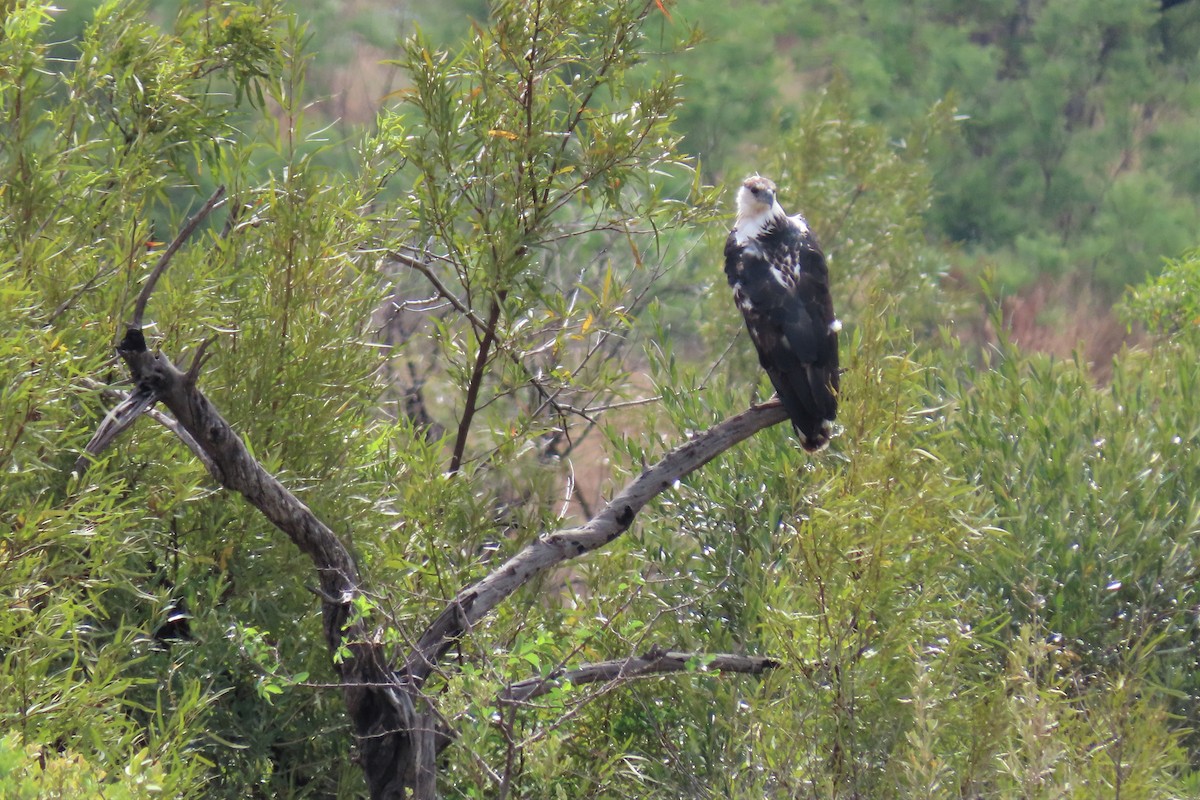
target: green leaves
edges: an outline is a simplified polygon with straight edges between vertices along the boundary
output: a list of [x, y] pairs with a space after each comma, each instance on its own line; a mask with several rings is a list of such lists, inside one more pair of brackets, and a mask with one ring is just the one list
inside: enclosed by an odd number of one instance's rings
[[[657, 13], [654, 3], [500, 3], [493, 28], [479, 29], [457, 53], [439, 52], [419, 34], [408, 41], [402, 63], [414, 84], [404, 95], [406, 139], [395, 146], [413, 174], [412, 189], [405, 200], [406, 224], [390, 234], [410, 246], [428, 283], [457, 310], [445, 320], [437, 319], [440, 348], [429, 355], [464, 393], [464, 405], [457, 410], [455, 452], [472, 459], [466, 444], [480, 424], [475, 411], [491, 406], [483, 423], [499, 439], [498, 420], [525, 440], [565, 428], [579, 410], [606, 402], [619, 379], [625, 336], [649, 286], [660, 272], [666, 232], [706, 214], [706, 198], [673, 196], [664, 186], [688, 187], [692, 171], [668, 125], [676, 102], [674, 79], [635, 77], [646, 14]], [[519, 397], [523, 387], [534, 390], [532, 402]]]
[[[66, 62], [49, 59], [46, 6], [25, 4], [5, 17], [0, 53], [0, 435], [0, 721], [0, 792], [228, 797], [347, 794], [361, 788], [317, 616], [310, 569], [260, 517], [220, 491], [175, 437], [145, 418], [81, 479], [69, 467], [121, 387], [105, 361], [158, 245], [216, 181], [230, 186], [230, 200], [179, 254], [150, 302], [148, 334], [183, 362], [213, 337], [199, 380], [258, 456], [352, 547], [370, 589], [353, 607], [382, 649], [401, 657], [446, 600], [537, 536], [590, 514], [616, 481], [769, 391], [723, 290], [713, 196], [682, 152], [674, 115], [733, 96], [722, 118], [770, 116], [769, 95], [748, 65], [802, 71], [770, 47], [786, 20], [816, 31], [820, 9], [731, 17], [768, 46], [720, 52], [726, 89], [681, 108], [677, 78], [648, 68], [646, 26], [669, 23], [658, 3], [499, 2], [494, 20], [449, 52], [418, 35], [397, 59], [410, 82], [364, 143], [355, 175], [327, 169], [334, 148], [305, 122], [304, 26], [282, 23], [275, 2], [190, 6], [168, 31], [147, 20], [144, 4], [105, 3]], [[760, 433], [664, 491], [612, 545], [526, 587], [455, 643], [426, 688], [457, 740], [439, 759], [443, 790], [465, 796], [1038, 796], [1054, 789], [1179, 796], [1195, 714], [1196, 440], [1195, 258], [1185, 257], [1129, 299], [1129, 312], [1160, 336], [1153, 351], [1123, 355], [1110, 385], [1097, 386], [1084, 365], [1026, 357], [1004, 344], [981, 365], [952, 343], [922, 341], [953, 314], [938, 283], [947, 265], [926, 240], [921, 216], [939, 203], [926, 162], [958, 147], [941, 135], [962, 121], [943, 103], [899, 136], [857, 116], [908, 107], [927, 69], [984, 90], [999, 68], [1027, 77], [967, 98], [1013, 128], [994, 141], [972, 128], [965, 139], [980, 157], [956, 198], [964, 229], [990, 219], [998, 237], [1035, 214], [1058, 214], [1092, 190], [1084, 145], [1131, 141], [1139, 128], [1093, 129], [1080, 113], [1119, 121], [1149, 82], [1099, 85], [1070, 65], [1104, 47], [1107, 66], [1142, 74], [1145, 9], [1109, 4], [1087, 20], [1073, 3], [1030, 10], [1031, 35], [976, 43], [968, 24], [935, 43], [913, 16], [867, 1], [828, 14], [872, 12], [838, 41], [859, 56], [886, 22], [889, 48], [857, 60], [851, 79], [774, 118], [786, 134], [751, 166], [779, 179], [787, 208], [804, 210], [828, 251], [844, 329], [840, 434], [825, 455], [806, 457], [783, 426]], [[1091, 257], [1147, 258], [1143, 239], [1119, 237], [1124, 221], [1172, 242], [1189, 216], [1148, 213], [1175, 184], [1165, 146], [1159, 172], [1113, 178], [1089, 223], [1109, 231]], [[507, 688], [661, 649], [698, 654], [673, 678], [565, 682], [512, 704]], [[781, 665], [760, 679], [713, 674], [713, 652], [769, 655]], [[187, 604], [191, 639], [165, 645], [153, 636], [166, 610]], [[1070, 265], [1054, 236], [1032, 233], [1013, 248]], [[973, 25], [997, 31], [1012, 11], [1003, 3], [976, 8]], [[1027, 111], [1039, 135], [1017, 134], [1016, 118]], [[332, 659], [359, 657], [350, 641]]]
[[[1194, 425], [1179, 418], [1181, 397], [1174, 386], [1147, 379], [1155, 368], [1132, 359], [1116, 368], [1110, 389], [1098, 390], [1082, 366], [1032, 358], [1026, 361], [1010, 351], [987, 373], [973, 377], [974, 386], [961, 397], [962, 413], [954, 417], [979, 485], [994, 498], [1001, 523], [1016, 536], [998, 581], [1012, 597], [1018, 617], [1033, 612], [1047, 615], [1049, 627], [1064, 634], [1085, 657], [1108, 663], [1131, 638], [1142, 637], [1149, 620], [1171, 615], [1191, 567], [1189, 523], [1191, 458], [1183, 443], [1195, 436]], [[1156, 358], [1163, 366], [1181, 356], [1165, 350]], [[1170, 374], [1194, 372], [1188, 364], [1169, 367]]]
[[278, 650], [269, 640], [269, 633], [252, 626], [243, 625], [235, 622], [227, 632], [227, 637], [234, 641], [245, 659], [250, 663], [250, 668], [255, 674], [255, 689], [260, 698], [272, 705], [273, 698], [283, 694], [285, 690], [308, 681], [309, 672], [288, 673]]
[[[380, 492], [358, 472], [357, 453], [370, 460], [371, 418], [378, 394], [376, 349], [363, 344], [379, 293], [357, 253], [365, 233], [358, 183], [350, 179], [334, 191], [309, 147], [288, 147], [306, 136], [298, 112], [282, 130], [248, 117], [236, 94], [256, 95], [265, 81], [296, 87], [280, 54], [297, 44], [281, 26], [276, 3], [223, 3], [184, 14], [169, 32], [147, 21], [144, 5], [111, 3], [100, 8], [65, 60], [48, 60], [39, 4], [24, 4], [5, 19], [8, 33], [0, 42], [7, 68], [0, 79], [0, 182], [0, 322], [0, 376], [8, 387], [0, 411], [0, 563], [3, 720], [5, 730], [18, 730], [21, 748], [47, 748], [74, 764], [102, 765], [107, 772], [80, 770], [80, 787], [93, 779], [119, 795], [121, 777], [149, 775], [166, 796], [244, 796], [247, 782], [291, 781], [298, 770], [317, 775], [344, 743], [323, 736], [304, 746], [305, 755], [274, 765], [270, 753], [279, 740], [306, 741], [330, 703], [313, 691], [282, 691], [330, 667], [324, 648], [306, 644], [307, 631], [321, 642], [305, 569], [238, 499], [213, 494], [210, 477], [177, 438], [144, 418], [81, 478], [71, 475], [72, 461], [123, 387], [106, 360], [160, 245], [214, 181], [229, 184], [231, 200], [176, 256], [148, 306], [148, 334], [185, 361], [205, 338], [215, 337], [200, 380], [265, 460], [292, 465], [283, 476], [344, 533], [375, 528], [371, 510]], [[231, 621], [279, 632], [278, 667], [258, 681], [224, 633]], [[152, 636], [174, 600], [187, 601], [192, 640], [164, 646]], [[301, 100], [267, 87], [283, 109]], [[276, 412], [293, 401], [299, 413], [289, 421]], [[249, 141], [263, 129], [280, 136]]]
[[1153, 333], [1177, 338], [1182, 341], [1191, 341], [1200, 325], [1200, 251], [1193, 250], [1179, 258], [1167, 261], [1160, 275], [1129, 291], [1123, 307], [1124, 317], [1130, 325], [1141, 324]]

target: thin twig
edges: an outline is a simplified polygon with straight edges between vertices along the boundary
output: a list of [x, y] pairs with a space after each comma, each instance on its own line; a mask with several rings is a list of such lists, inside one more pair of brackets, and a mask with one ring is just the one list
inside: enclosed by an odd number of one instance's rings
[[145, 308], [158, 280], [166, 269], [171, 259], [187, 239], [214, 208], [218, 205], [225, 193], [225, 185], [220, 185], [200, 210], [187, 221], [158, 260], [146, 281], [137, 299], [130, 327], [141, 331]]
[[[431, 283], [437, 293], [468, 319], [478, 332], [482, 333], [486, 328], [486, 323], [480, 318], [450, 290], [430, 268], [424, 259], [389, 250], [386, 259], [417, 270]], [[421, 252], [424, 257], [428, 259], [428, 254], [413, 248], [415, 252]]]
[[496, 331], [503, 303], [503, 293], [499, 293], [493, 300], [486, 325], [480, 343], [464, 402], [464, 406], [457, 431], [449, 468], [450, 473], [457, 473], [461, 465], [469, 432], [477, 408], [479, 392], [483, 382], [492, 347], [496, 340]]
[[543, 400], [543, 407], [548, 403], [559, 416], [566, 416], [566, 409], [556, 401], [557, 393], [551, 394], [540, 383], [534, 373], [503, 339], [496, 335], [494, 327], [482, 319], [447, 287], [429, 267], [428, 260], [434, 258], [443, 258], [410, 246], [403, 246], [422, 257], [391, 251], [387, 252], [385, 258], [388, 262], [395, 263], [415, 269], [429, 280], [435, 291], [468, 320], [479, 336], [487, 338], [491, 331], [492, 345], [497, 351], [505, 354], [511, 362], [525, 373], [527, 380]]

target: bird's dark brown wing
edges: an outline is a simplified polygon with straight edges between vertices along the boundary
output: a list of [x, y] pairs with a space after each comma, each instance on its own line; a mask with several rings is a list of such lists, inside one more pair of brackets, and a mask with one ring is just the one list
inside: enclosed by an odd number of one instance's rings
[[807, 237], [770, 238], [741, 245], [731, 236], [726, 245], [726, 273], [760, 359], [807, 450], [819, 449], [828, 442], [830, 424], [837, 412], [838, 368], [837, 334], [831, 327], [835, 319], [827, 282], [827, 274], [823, 254]]

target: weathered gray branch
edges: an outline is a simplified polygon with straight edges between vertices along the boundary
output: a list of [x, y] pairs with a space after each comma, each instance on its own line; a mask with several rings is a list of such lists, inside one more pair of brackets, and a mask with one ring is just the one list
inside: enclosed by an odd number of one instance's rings
[[[239, 492], [311, 559], [318, 573], [325, 638], [331, 654], [348, 650], [349, 656], [335, 660], [372, 798], [404, 798], [406, 787], [418, 787], [418, 798], [435, 797], [431, 777], [436, 749], [449, 740], [431, 715], [416, 712], [412, 699], [415, 689], [401, 684], [385, 658], [381, 644], [349, 611], [360, 592], [356, 563], [336, 535], [252, 456], [244, 442], [196, 386], [208, 341], [201, 346], [186, 373], [161, 354], [149, 351], [141, 325], [146, 304], [175, 252], [218, 203], [225, 190], [222, 186], [182, 229], [154, 267], [136, 301], [132, 321], [116, 350], [128, 365], [135, 389], [104, 420], [84, 452], [96, 455], [154, 404], [160, 401], [173, 416], [180, 437], [201, 454], [214, 478], [225, 488]], [[86, 455], [78, 464], [86, 466]]]
[[[372, 798], [401, 798], [410, 786], [416, 798], [435, 797], [435, 754], [450, 740], [431, 715], [417, 710], [413, 701], [428, 676], [455, 641], [518, 588], [555, 565], [604, 546], [622, 534], [649, 501], [721, 453], [759, 431], [786, 419], [786, 413], [776, 400], [753, 408], [717, 425], [674, 450], [627, 485], [605, 508], [582, 527], [559, 530], [540, 537], [482, 581], [460, 592], [420, 638], [401, 673], [392, 672], [377, 639], [350, 615], [351, 604], [360, 591], [355, 562], [334, 533], [252, 457], [242, 440], [196, 386], [197, 370], [182, 371], [161, 354], [150, 352], [140, 329], [130, 328], [117, 350], [129, 367], [136, 388], [120, 416], [118, 433], [139, 412], [159, 400], [211, 461], [211, 471], [222, 486], [240, 493], [310, 557], [319, 575], [326, 640], [332, 653], [345, 646], [352, 654], [338, 664], [346, 704], [354, 725]], [[584, 668], [570, 677], [574, 683], [687, 669], [688, 654], [664, 653]], [[774, 666], [769, 658], [735, 662], [736, 656], [722, 656], [721, 670], [753, 672]], [[538, 680], [542, 687], [512, 688], [512, 700], [527, 699], [545, 691], [546, 680]]]
[[[222, 486], [240, 493], [310, 557], [319, 575], [326, 640], [332, 653], [346, 645], [352, 655], [338, 664], [346, 704], [355, 729], [372, 798], [401, 798], [410, 786], [416, 798], [435, 798], [435, 758], [449, 740], [432, 715], [415, 709], [414, 699], [428, 676], [455, 641], [518, 588], [555, 565], [604, 546], [625, 532], [647, 502], [721, 453], [759, 431], [786, 419], [786, 413], [776, 400], [753, 408], [717, 425], [674, 450], [632, 481], [585, 525], [543, 535], [486, 578], [459, 593], [421, 637], [399, 675], [391, 670], [377, 639], [350, 615], [351, 604], [360, 591], [355, 562], [335, 534], [252, 457], [242, 440], [196, 386], [197, 370], [182, 371], [161, 354], [150, 352], [140, 329], [130, 328], [117, 350], [128, 365], [136, 387], [121, 418], [120, 431], [139, 412], [159, 400], [211, 461], [211, 471]], [[664, 653], [584, 668], [570, 677], [574, 683], [687, 669], [688, 654]], [[735, 656], [723, 656], [719, 670], [761, 672], [774, 664], [768, 658], [737, 662]], [[512, 700], [527, 699], [545, 691], [546, 680], [538, 679], [542, 686], [510, 689]]]
[[337, 603], [326, 603], [326, 636], [331, 649], [340, 645], [348, 604], [357, 588], [357, 572], [353, 560], [332, 531], [253, 458], [243, 442], [190, 378], [162, 354], [149, 351], [140, 330], [130, 329], [117, 350], [128, 365], [136, 386], [135, 395], [152, 397], [162, 402], [182, 427], [211, 459], [221, 486], [240, 493], [313, 560], [321, 579], [321, 589], [325, 597], [337, 599]]
[[135, 394], [160, 400], [212, 461], [214, 475], [223, 487], [239, 492], [311, 559], [318, 573], [325, 637], [331, 654], [346, 646], [352, 655], [337, 662], [344, 694], [373, 798], [403, 798], [405, 785], [414, 785], [418, 768], [417, 755], [427, 762], [428, 736], [418, 735], [418, 721], [425, 717], [414, 714], [411, 699], [386, 662], [380, 643], [350, 613], [352, 602], [360, 592], [355, 562], [333, 531], [254, 459], [242, 440], [195, 384], [195, 371], [184, 372], [159, 353], [149, 352], [140, 329], [130, 328], [118, 348], [136, 384]]
[[578, 557], [608, 544], [627, 530], [646, 503], [718, 455], [763, 429], [788, 419], [779, 401], [773, 399], [722, 422], [672, 451], [632, 481], [586, 524], [580, 527], [559, 530], [539, 537], [481, 581], [460, 591], [421, 636], [406, 662], [404, 673], [418, 686], [422, 685], [454, 642], [520, 587], [561, 562]]
[[107, 413], [74, 465], [74, 472], [78, 475], [83, 475], [90, 463], [91, 459], [98, 456], [122, 433], [133, 425], [139, 417], [156, 403], [158, 398], [153, 392], [144, 387], [136, 387], [133, 391]]
[[778, 662], [770, 658], [724, 654], [710, 654], [652, 650], [641, 656], [595, 663], [569, 670], [558, 670], [546, 676], [520, 681], [509, 686], [500, 696], [500, 703], [522, 703], [546, 694], [565, 684], [581, 685], [604, 682], [620, 682], [626, 680], [670, 673], [693, 671], [729, 672], [759, 675], [777, 666]]
[[[139, 322], [153, 287], [171, 257], [164, 253], [138, 299], [134, 320], [117, 349], [129, 368], [135, 387], [129, 396], [105, 418], [87, 450], [96, 454], [158, 401], [172, 414], [179, 435], [204, 457], [212, 475], [223, 487], [240, 493], [312, 560], [319, 577], [325, 637], [331, 654], [348, 649], [351, 656], [336, 663], [372, 798], [402, 798], [410, 788], [417, 800], [436, 797], [436, 756], [450, 738], [420, 690], [454, 642], [521, 586], [556, 565], [602, 547], [624, 533], [648, 502], [724, 451], [766, 427], [784, 421], [787, 412], [774, 400], [724, 421], [672, 451], [633, 480], [585, 525], [542, 535], [485, 579], [459, 592], [421, 636], [399, 674], [391, 669], [380, 641], [350, 614], [360, 590], [356, 563], [336, 535], [252, 457], [246, 445], [196, 385], [205, 347], [201, 348], [187, 372], [161, 354], [149, 351]], [[553, 680], [580, 683], [686, 670], [692, 654], [653, 652], [642, 657], [598, 664], [511, 687], [507, 695], [512, 702], [527, 700], [547, 691]], [[722, 655], [706, 665], [710, 669], [759, 673], [775, 665], [770, 659]], [[188, 224], [187, 233], [219, 202], [220, 190]], [[169, 250], [172, 254], [186, 237], [181, 232]]]
[[152, 407], [157, 401], [156, 397], [136, 388], [128, 395], [122, 398], [117, 391], [106, 388], [98, 382], [87, 381], [101, 390], [101, 394], [108, 399], [118, 399], [117, 405], [108, 412], [74, 466], [74, 472], [81, 477], [90, 465], [91, 459], [98, 456], [143, 413], [171, 431], [197, 456], [211, 475], [217, 476], [215, 464], [188, 432], [171, 417]]

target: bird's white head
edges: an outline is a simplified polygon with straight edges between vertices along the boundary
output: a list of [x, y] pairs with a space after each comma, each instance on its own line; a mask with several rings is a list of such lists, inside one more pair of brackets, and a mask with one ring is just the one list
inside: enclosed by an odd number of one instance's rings
[[737, 192], [737, 213], [734, 230], [737, 241], [743, 243], [758, 236], [773, 218], [785, 219], [786, 214], [778, 202], [776, 185], [769, 179], [756, 174], [746, 179]]

